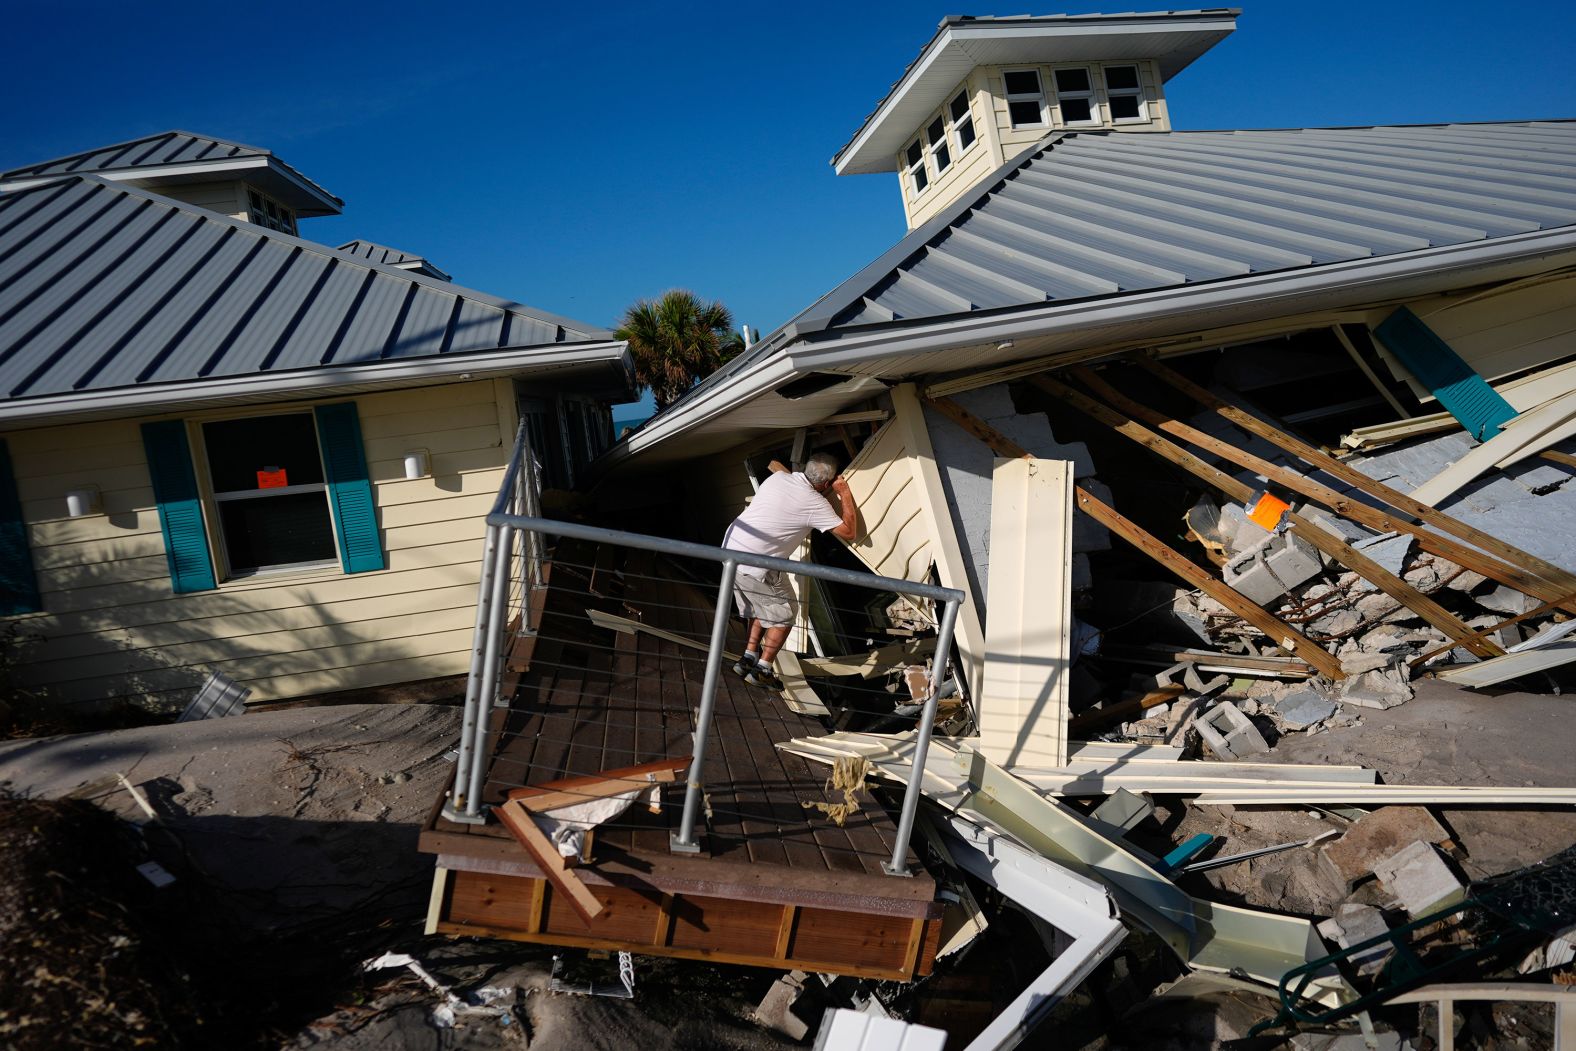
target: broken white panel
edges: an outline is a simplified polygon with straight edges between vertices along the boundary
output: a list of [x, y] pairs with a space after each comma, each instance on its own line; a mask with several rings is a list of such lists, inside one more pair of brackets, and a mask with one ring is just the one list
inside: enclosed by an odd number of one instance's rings
[[1508, 421], [1500, 432], [1474, 448], [1410, 494], [1413, 498], [1431, 506], [1437, 505], [1493, 468], [1504, 468], [1576, 434], [1576, 391], [1560, 396]]
[[970, 1044], [967, 1051], [975, 1051], [1016, 1046], [1065, 996], [1079, 985], [1116, 948], [1126, 933], [1111, 895], [1101, 883], [1083, 877], [1023, 847], [987, 825], [962, 814], [952, 814], [947, 826], [949, 851], [960, 866], [1071, 939], [1070, 944]]
[[847, 547], [875, 574], [916, 581], [925, 580], [933, 563], [940, 584], [964, 590], [965, 598], [959, 611], [954, 638], [972, 699], [979, 696], [983, 678], [985, 644], [982, 620], [969, 583], [965, 559], [958, 542], [914, 385], [904, 384], [892, 389], [893, 417], [867, 442], [843, 473], [859, 511], [862, 536]]
[[1576, 641], [1568, 638], [1576, 628], [1576, 618], [1548, 627], [1537, 635], [1511, 647], [1505, 655], [1475, 663], [1440, 670], [1435, 674], [1438, 678], [1472, 688], [1482, 688], [1524, 675], [1548, 670], [1576, 661]]
[[991, 511], [991, 545], [996, 572], [986, 632], [984, 686], [975, 703], [982, 753], [998, 764], [1059, 767], [1067, 763], [1068, 683], [1071, 619], [1069, 579], [1073, 465], [1069, 460], [996, 459], [993, 475]]
[[890, 1018], [881, 1018], [859, 1011], [843, 1008], [833, 1008], [824, 1013], [813, 1051], [943, 1051], [948, 1033], [943, 1030]]

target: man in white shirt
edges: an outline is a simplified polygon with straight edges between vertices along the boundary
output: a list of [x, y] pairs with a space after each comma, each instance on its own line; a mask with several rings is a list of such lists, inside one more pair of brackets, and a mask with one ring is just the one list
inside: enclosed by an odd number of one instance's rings
[[[857, 509], [844, 479], [838, 474], [835, 460], [820, 452], [810, 458], [802, 472], [791, 472], [774, 462], [773, 472], [761, 485], [747, 508], [728, 528], [721, 546], [739, 551], [788, 559], [813, 528], [828, 531], [847, 542], [857, 538]], [[752, 684], [781, 690], [772, 664], [798, 614], [794, 595], [783, 574], [740, 563], [735, 574], [734, 594], [740, 615], [750, 624], [747, 649], [734, 668]], [[829, 500], [827, 493], [834, 493], [837, 510]]]

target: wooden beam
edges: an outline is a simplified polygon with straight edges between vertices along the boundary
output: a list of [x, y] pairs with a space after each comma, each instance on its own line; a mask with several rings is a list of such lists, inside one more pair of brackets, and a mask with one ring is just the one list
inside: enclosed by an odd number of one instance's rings
[[568, 864], [555, 845], [535, 823], [532, 815], [519, 801], [511, 800], [493, 809], [502, 824], [528, 853], [557, 891], [561, 893], [583, 920], [589, 924], [603, 911], [602, 903]]
[[[1321, 673], [1333, 679], [1345, 678], [1339, 661], [1284, 622], [1199, 567], [1080, 487], [1074, 487], [1075, 506], [1143, 553], [1255, 626], [1277, 645], [1295, 654]], [[1024, 458], [1030, 456], [1022, 447], [948, 398], [926, 400], [927, 402], [967, 431], [988, 444], [1001, 456]]]
[[520, 802], [528, 811], [540, 813], [575, 805], [594, 799], [606, 798], [649, 787], [653, 784], [674, 782], [678, 772], [687, 768], [693, 759], [689, 756], [682, 756], [593, 774], [560, 779], [533, 786], [513, 789], [507, 795], [508, 800]]
[[1069, 732], [1097, 729], [1177, 699], [1186, 689], [1180, 685], [1170, 685], [1074, 716], [1069, 720], [1068, 727]]
[[1545, 450], [1538, 454], [1542, 458], [1565, 466], [1576, 467], [1576, 455], [1553, 450]]
[[659, 899], [657, 911], [657, 918], [653, 935], [652, 944], [656, 946], [667, 946], [671, 941], [674, 895], [669, 893], [662, 893]]
[[[1293, 531], [1326, 556], [1353, 571], [1454, 640], [1481, 657], [1499, 656], [1503, 651], [1499, 647], [1475, 636], [1471, 628], [1428, 596], [1302, 514], [1290, 511], [1287, 516]], [[1204, 462], [1172, 442], [1102, 404], [1049, 377], [1037, 376], [1029, 380], [1037, 387], [1178, 466], [1234, 500], [1250, 505], [1255, 495], [1254, 488]]]
[[1346, 677], [1337, 659], [1284, 622], [1211, 575], [1079, 487], [1074, 490], [1078, 508], [1140, 551], [1192, 585], [1201, 590], [1264, 633], [1273, 643], [1292, 653], [1329, 678], [1342, 679]]
[[1139, 357], [1136, 362], [1148, 372], [1233, 423], [1370, 495], [1434, 528], [1481, 548], [1505, 560], [1526, 568], [1565, 595], [1576, 591], [1576, 575], [1447, 515], [1367, 475], [1224, 400], [1161, 363]]
[[790, 952], [792, 936], [798, 917], [798, 907], [793, 905], [784, 905], [773, 953], [775, 959], [787, 959]]
[[1250, 470], [1291, 491], [1318, 502], [1338, 514], [1379, 532], [1399, 532], [1413, 536], [1420, 548], [1519, 591], [1546, 600], [1565, 600], [1569, 612], [1576, 612], [1572, 591], [1561, 591], [1530, 572], [1504, 562], [1449, 537], [1439, 535], [1367, 503], [1338, 492], [1294, 470], [1278, 465], [1128, 398], [1091, 369], [1079, 368], [1071, 370], [1086, 386], [1130, 416], [1206, 450], [1235, 465]]

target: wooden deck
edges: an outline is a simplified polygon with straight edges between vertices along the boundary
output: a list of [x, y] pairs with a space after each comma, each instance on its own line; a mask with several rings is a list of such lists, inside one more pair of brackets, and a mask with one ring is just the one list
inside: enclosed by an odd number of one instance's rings
[[[905, 980], [929, 972], [941, 926], [934, 882], [910, 852], [911, 878], [888, 876], [882, 868], [895, 844], [895, 824], [867, 793], [841, 829], [805, 802], [840, 802], [843, 794], [826, 789], [826, 769], [775, 749], [774, 742], [826, 732], [818, 721], [791, 713], [777, 694], [748, 686], [726, 669], [719, 683], [705, 769], [706, 809], [701, 855], [670, 852], [669, 835], [681, 822], [684, 782], [665, 786], [660, 813], [651, 814], [643, 798], [594, 833], [590, 862], [574, 869], [606, 907], [588, 924], [556, 894], [526, 851], [495, 821], [481, 826], [450, 823], [435, 810], [421, 838], [421, 849], [439, 855], [430, 928], [437, 931]], [[509, 789], [690, 754], [706, 653], [653, 635], [600, 628], [587, 617], [588, 607], [703, 641], [709, 634], [714, 589], [676, 581], [671, 567], [635, 553], [621, 576], [612, 550], [563, 545], [539, 607], [537, 635], [519, 640], [509, 675], [517, 683], [512, 706], [494, 712], [494, 750], [483, 800], [500, 804]]]

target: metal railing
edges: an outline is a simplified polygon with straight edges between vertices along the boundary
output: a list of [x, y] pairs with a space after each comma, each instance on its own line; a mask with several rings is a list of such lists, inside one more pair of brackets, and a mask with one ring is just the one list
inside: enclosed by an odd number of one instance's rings
[[926, 760], [957, 616], [964, 594], [957, 589], [809, 563], [540, 517], [535, 462], [522, 424], [498, 497], [489, 513], [478, 597], [475, 641], [467, 687], [454, 789], [444, 816], [457, 821], [484, 822], [481, 800], [489, 758], [485, 755], [490, 707], [510, 700], [499, 695], [514, 609], [518, 611], [514, 630], [530, 631], [531, 592], [542, 585], [543, 536], [567, 538], [716, 563], [721, 567], [682, 814], [679, 831], [669, 837], [673, 851], [699, 852], [696, 826], [702, 805], [707, 744], [724, 650], [736, 571], [742, 565], [930, 600], [940, 608], [936, 646], [926, 695], [919, 715], [913, 764], [901, 806], [893, 855], [883, 868], [892, 875], [908, 875], [906, 856], [917, 811]]

